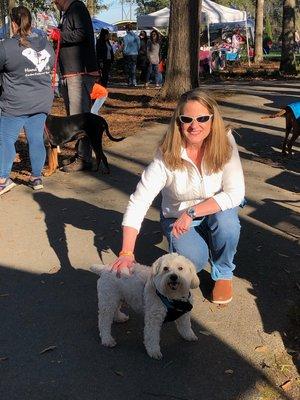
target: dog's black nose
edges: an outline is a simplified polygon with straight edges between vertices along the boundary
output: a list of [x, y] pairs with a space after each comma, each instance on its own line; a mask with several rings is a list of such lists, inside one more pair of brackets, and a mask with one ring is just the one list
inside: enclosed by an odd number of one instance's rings
[[171, 281], [177, 281], [178, 277], [176, 274], [171, 274], [169, 278]]

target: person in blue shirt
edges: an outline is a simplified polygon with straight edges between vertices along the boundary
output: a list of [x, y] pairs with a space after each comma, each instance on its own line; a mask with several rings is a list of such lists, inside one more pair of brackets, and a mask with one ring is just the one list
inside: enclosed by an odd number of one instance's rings
[[128, 86], [136, 86], [136, 71], [137, 59], [140, 47], [140, 40], [138, 36], [132, 31], [132, 25], [127, 23], [126, 28], [127, 33], [124, 37], [123, 48], [124, 62], [125, 72], [127, 76], [128, 80]]

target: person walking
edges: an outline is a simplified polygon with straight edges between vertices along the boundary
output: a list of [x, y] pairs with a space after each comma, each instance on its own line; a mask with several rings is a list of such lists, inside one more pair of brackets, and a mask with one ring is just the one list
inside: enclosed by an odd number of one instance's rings
[[[62, 77], [61, 86], [61, 91], [68, 115], [72, 115], [86, 112], [90, 112], [92, 105], [90, 95], [93, 86], [99, 76], [96, 53], [93, 28], [91, 18], [87, 8], [83, 2], [78, 0], [53, 0], [58, 9], [62, 13], [62, 17], [58, 29], [54, 28], [48, 30], [49, 37], [55, 41], [60, 40], [59, 64]], [[83, 138], [78, 141], [76, 145], [77, 154], [70, 164], [63, 167], [62, 170], [66, 172], [73, 172], [92, 169], [92, 149], [88, 138]]]
[[113, 48], [109, 40], [109, 31], [106, 29], [101, 29], [99, 37], [96, 42], [96, 51], [99, 70], [101, 71], [101, 84], [105, 87], [107, 87], [110, 72], [112, 64], [114, 60], [114, 53]]
[[45, 162], [46, 154], [43, 136], [45, 120], [51, 109], [54, 93], [51, 87], [51, 73], [54, 63], [54, 52], [52, 47], [45, 37], [32, 32], [32, 18], [29, 10], [23, 6], [12, 8], [10, 17], [13, 37], [0, 42], [0, 72], [2, 76], [2, 91], [0, 99], [0, 196], [14, 187], [15, 183], [9, 177], [15, 156], [15, 143], [22, 128], [24, 128], [29, 146], [29, 152], [32, 170], [28, 185], [35, 190], [43, 188], [41, 173]]
[[225, 125], [218, 106], [213, 98], [198, 88], [183, 94], [179, 101], [154, 159], [143, 173], [135, 191], [131, 196], [123, 220], [123, 242], [119, 256], [113, 263], [111, 268], [119, 274], [124, 269], [130, 269], [135, 260], [134, 251], [137, 236], [147, 211], [156, 196], [161, 192], [162, 196], [161, 211], [161, 221], [162, 229], [169, 242], [169, 251], [179, 253], [192, 261], [198, 272], [202, 270], [210, 259], [212, 278], [215, 282], [211, 299], [213, 303], [224, 304], [229, 303], [233, 298], [232, 279], [235, 266], [233, 262], [239, 240], [240, 226], [238, 215], [239, 205], [243, 202], [245, 193], [244, 177], [236, 143], [231, 132]]
[[155, 85], [157, 89], [161, 87], [161, 75], [159, 71], [160, 55], [160, 44], [159, 35], [157, 31], [153, 30], [150, 34], [150, 40], [148, 41], [147, 48], [147, 52], [148, 62], [149, 60], [146, 82], [146, 87], [149, 86], [150, 80], [151, 75], [154, 74]]
[[140, 41], [140, 46], [137, 61], [137, 67], [140, 71], [140, 83], [144, 84], [145, 85], [147, 81], [148, 64], [149, 64], [147, 56], [147, 47], [148, 39], [146, 31], [142, 30], [139, 35]]
[[132, 25], [127, 23], [126, 28], [126, 34], [124, 37], [123, 46], [123, 50], [125, 67], [125, 71], [127, 76], [128, 82], [128, 86], [136, 86], [137, 82], [136, 81], [136, 73], [137, 57], [139, 52], [140, 46], [140, 40], [138, 36], [132, 31]]

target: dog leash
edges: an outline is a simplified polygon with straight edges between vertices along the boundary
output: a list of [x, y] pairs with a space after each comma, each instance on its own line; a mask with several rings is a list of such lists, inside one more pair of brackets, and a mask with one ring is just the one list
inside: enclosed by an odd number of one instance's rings
[[61, 38], [59, 34], [57, 41], [57, 46], [55, 52], [55, 60], [53, 70], [51, 86], [54, 91], [55, 86], [56, 78], [56, 76], [58, 63], [59, 51], [60, 53]]

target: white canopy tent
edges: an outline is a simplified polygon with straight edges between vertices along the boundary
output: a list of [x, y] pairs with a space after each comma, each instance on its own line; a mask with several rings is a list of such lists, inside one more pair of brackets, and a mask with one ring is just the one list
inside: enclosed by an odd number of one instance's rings
[[[210, 0], [202, 0], [201, 22], [207, 23], [208, 37], [208, 41], [210, 46], [209, 25], [213, 23], [223, 23], [245, 21], [247, 47], [248, 61], [250, 66], [249, 51], [248, 29], [247, 26], [247, 12], [234, 9], [217, 4]], [[168, 7], [164, 8], [151, 14], [145, 15], [141, 15], [137, 17], [137, 25], [139, 29], [154, 28], [152, 27], [160, 28], [164, 28], [168, 27], [170, 14], [170, 11]]]

